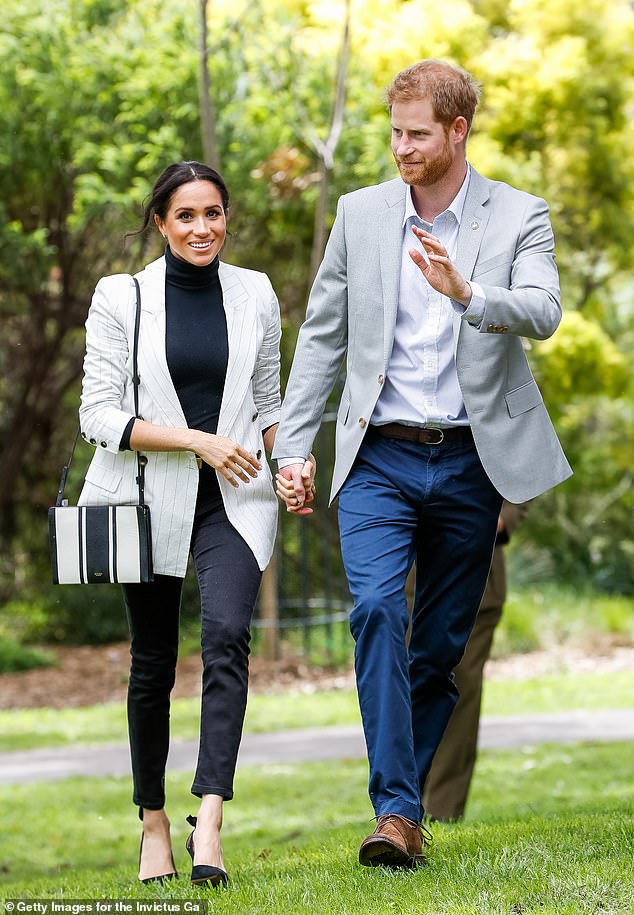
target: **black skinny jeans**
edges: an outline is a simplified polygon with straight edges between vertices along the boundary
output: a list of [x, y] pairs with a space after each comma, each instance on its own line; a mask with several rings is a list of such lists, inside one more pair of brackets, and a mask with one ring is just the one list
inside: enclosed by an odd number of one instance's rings
[[[233, 795], [233, 781], [247, 698], [250, 621], [262, 574], [251, 550], [227, 519], [223, 508], [209, 515], [195, 520], [191, 545], [201, 598], [201, 636], [203, 667], [200, 739], [197, 769], [191, 791], [195, 795], [216, 794], [230, 800]], [[170, 694], [174, 683], [178, 649], [180, 604], [183, 579], [157, 574], [151, 583], [122, 585], [131, 635], [131, 663], [127, 707], [134, 789], [133, 801], [141, 808], [162, 809], [165, 803], [165, 772], [169, 742]]]

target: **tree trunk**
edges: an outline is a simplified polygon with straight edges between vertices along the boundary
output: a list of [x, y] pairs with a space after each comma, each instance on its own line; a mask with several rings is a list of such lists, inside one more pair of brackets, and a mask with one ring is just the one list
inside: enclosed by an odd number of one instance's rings
[[335, 94], [330, 131], [326, 142], [319, 141], [316, 146], [316, 151], [319, 157], [319, 168], [320, 176], [318, 196], [315, 213], [313, 242], [312, 247], [309, 286], [312, 285], [323, 256], [326, 244], [326, 218], [329, 199], [330, 179], [334, 164], [334, 158], [343, 125], [348, 67], [350, 55], [351, 0], [347, 0], [341, 46], [338, 59]]
[[219, 171], [220, 165], [215, 129], [215, 114], [211, 90], [211, 81], [208, 63], [209, 52], [208, 41], [208, 0], [200, 0], [200, 76], [199, 83], [200, 117], [203, 157], [206, 164]]
[[276, 550], [274, 550], [269, 566], [265, 570], [262, 577], [259, 606], [260, 612], [260, 619], [266, 623], [262, 630], [262, 657], [268, 660], [277, 660], [280, 656], [279, 606], [278, 601], [278, 567]]
[[314, 219], [314, 227], [311, 257], [309, 283], [311, 287], [324, 255], [326, 241], [326, 219], [328, 207], [331, 169], [329, 169], [323, 157], [319, 159], [319, 176], [318, 195]]

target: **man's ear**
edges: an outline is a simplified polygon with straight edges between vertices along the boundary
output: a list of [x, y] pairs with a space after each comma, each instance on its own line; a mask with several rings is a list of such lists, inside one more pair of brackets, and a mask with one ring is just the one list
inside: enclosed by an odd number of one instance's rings
[[457, 116], [453, 122], [449, 130], [450, 138], [456, 143], [465, 142], [468, 134], [468, 127], [466, 119], [462, 116]]

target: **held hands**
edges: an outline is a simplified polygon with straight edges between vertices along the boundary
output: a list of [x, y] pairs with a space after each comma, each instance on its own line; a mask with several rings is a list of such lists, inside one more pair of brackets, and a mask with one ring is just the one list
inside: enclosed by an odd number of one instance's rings
[[246, 483], [250, 482], [250, 477], [255, 478], [262, 465], [252, 454], [230, 439], [225, 437], [203, 432], [197, 432], [194, 451], [206, 463], [212, 467], [228, 481], [233, 487], [237, 488], [240, 480]]
[[408, 249], [411, 258], [421, 271], [431, 286], [437, 291], [467, 306], [471, 300], [472, 292], [470, 285], [462, 276], [447, 255], [446, 250], [437, 238], [419, 227], [413, 226], [412, 231], [423, 247], [428, 258], [418, 249]]
[[287, 511], [298, 514], [311, 514], [314, 510], [306, 504], [313, 501], [315, 496], [315, 489], [314, 480], [316, 469], [316, 461], [313, 455], [309, 454], [308, 458], [303, 465], [299, 463], [288, 465], [280, 470], [276, 475], [276, 491], [278, 496], [286, 505]]

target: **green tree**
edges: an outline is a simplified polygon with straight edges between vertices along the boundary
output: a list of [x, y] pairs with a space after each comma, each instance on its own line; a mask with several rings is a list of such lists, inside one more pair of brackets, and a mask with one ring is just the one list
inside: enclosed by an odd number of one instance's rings
[[[542, 195], [551, 203], [566, 318], [554, 339], [532, 347], [530, 357], [576, 472], [572, 480], [537, 502], [523, 530], [527, 559], [549, 557], [557, 573], [593, 580], [606, 588], [632, 588], [634, 545], [629, 523], [633, 499], [629, 475], [634, 431], [632, 382], [626, 376], [634, 335], [634, 292], [630, 269], [634, 252], [634, 197], [631, 103], [634, 93], [634, 13], [628, 0], [587, 0], [454, 0], [450, 16], [432, 0], [371, 0], [353, 4], [345, 113], [332, 170], [327, 224], [338, 194], [395, 176], [382, 91], [394, 72], [422, 56], [447, 57], [469, 68], [486, 88], [469, 147], [470, 160], [480, 171]], [[123, 251], [121, 235], [135, 224], [152, 180], [170, 160], [201, 157], [199, 0], [5, 0], [0, 38], [0, 280], [0, 462], [0, 598], [42, 590], [47, 573], [43, 522], [75, 424], [85, 316], [94, 284], [102, 274], [136, 269], [160, 251], [155, 242], [138, 239]], [[331, 116], [345, 4], [340, 0], [308, 5], [300, 0], [215, 1], [208, 16], [207, 62], [219, 157], [233, 198], [228, 259], [269, 273], [279, 294], [286, 325], [284, 362], [286, 371], [304, 308], [319, 191], [319, 154], [306, 137], [316, 131], [324, 142]]]
[[522, 535], [530, 540], [527, 560], [548, 555], [553, 572], [576, 579], [588, 579], [603, 587], [632, 590], [634, 579], [634, 538], [631, 531], [632, 493], [631, 453], [634, 442], [631, 377], [627, 371], [634, 335], [634, 288], [631, 271], [634, 254], [634, 164], [628, 152], [634, 140], [630, 109], [634, 91], [634, 17], [630, 3], [616, 0], [607, 5], [597, 0], [580, 5], [568, 0], [528, 0], [522, 4], [481, 3], [495, 29], [485, 52], [470, 62], [485, 85], [484, 102], [472, 143], [472, 159], [488, 173], [545, 197], [551, 205], [564, 308], [562, 327], [551, 340], [532, 346], [531, 358], [575, 474], [569, 482], [536, 502]]
[[0, 84], [0, 240], [3, 255], [0, 267], [0, 310], [5, 330], [0, 346], [2, 377], [0, 511], [4, 563], [0, 592], [6, 595], [31, 576], [33, 555], [38, 556], [37, 571], [42, 572], [42, 508], [51, 502], [62, 459], [72, 439], [83, 346], [82, 328], [92, 290], [100, 275], [132, 267], [133, 257], [122, 252], [121, 236], [133, 221], [149, 181], [168, 160], [198, 153], [200, 147], [188, 148], [187, 136], [195, 133], [197, 110], [195, 91], [196, 56], [181, 53], [185, 42], [183, 18], [165, 14], [163, 4], [90, 0], [48, 3], [34, 1], [5, 3], [0, 48], [3, 75]]

